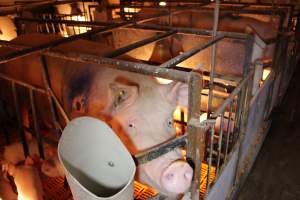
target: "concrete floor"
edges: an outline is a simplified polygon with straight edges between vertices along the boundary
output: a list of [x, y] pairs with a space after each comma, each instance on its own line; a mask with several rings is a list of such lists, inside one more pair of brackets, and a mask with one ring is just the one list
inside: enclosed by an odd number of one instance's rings
[[300, 76], [299, 64], [297, 70], [291, 82], [285, 98], [284, 99], [279, 109], [274, 116], [274, 117], [271, 127], [260, 152], [250, 173], [239, 195], [238, 200], [300, 200], [300, 86], [299, 82]]

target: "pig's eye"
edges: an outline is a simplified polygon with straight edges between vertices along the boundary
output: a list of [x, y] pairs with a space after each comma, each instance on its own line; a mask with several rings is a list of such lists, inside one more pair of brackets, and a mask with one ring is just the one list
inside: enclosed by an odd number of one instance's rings
[[134, 128], [136, 126], [132, 123], [128, 123], [130, 124], [128, 125], [130, 128]]
[[116, 98], [114, 102], [114, 107], [116, 107], [122, 103], [128, 98], [126, 93], [125, 90], [121, 89], [119, 89], [116, 94]]

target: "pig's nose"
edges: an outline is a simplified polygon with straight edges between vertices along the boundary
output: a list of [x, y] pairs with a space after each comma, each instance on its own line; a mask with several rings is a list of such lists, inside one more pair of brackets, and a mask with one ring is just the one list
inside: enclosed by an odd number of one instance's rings
[[193, 171], [189, 164], [183, 161], [175, 161], [164, 171], [161, 178], [161, 182], [162, 186], [167, 192], [174, 193], [178, 194], [186, 192], [189, 189], [193, 175]]

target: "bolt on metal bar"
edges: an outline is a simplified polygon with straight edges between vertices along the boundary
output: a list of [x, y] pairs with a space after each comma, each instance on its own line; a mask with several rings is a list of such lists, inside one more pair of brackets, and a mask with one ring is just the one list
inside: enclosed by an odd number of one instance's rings
[[148, 38], [134, 43], [124, 47], [117, 49], [112, 52], [110, 52], [104, 55], [104, 57], [108, 57], [111, 58], [119, 56], [125, 53], [135, 49], [153, 42], [158, 41], [162, 39], [170, 36], [174, 34], [176, 34], [177, 31], [171, 30], [171, 31], [151, 37]]
[[204, 44], [196, 47], [175, 57], [160, 65], [160, 67], [165, 68], [169, 68], [174, 66], [189, 58], [199, 52], [207, 48], [213, 44], [225, 38], [225, 36], [224, 35], [220, 35], [218, 36]]
[[219, 175], [220, 165], [220, 160], [222, 148], [223, 137], [224, 121], [224, 111], [221, 116], [220, 129], [219, 137], [218, 140], [218, 144], [217, 159], [216, 173], [216, 177], [220, 176]]
[[[210, 116], [212, 107], [213, 94], [214, 84], [214, 75], [216, 64], [216, 55], [217, 45], [216, 43], [212, 45], [211, 54], [210, 74], [209, 88], [208, 101], [208, 106], [207, 110], [208, 116]], [[220, 2], [220, 0], [216, 0], [215, 2], [214, 15], [214, 19], [213, 28], [212, 37], [214, 40], [217, 36], [217, 33], [219, 22]]]
[[32, 114], [34, 129], [35, 137], [37, 138], [38, 144], [38, 148], [40, 157], [43, 159], [45, 158], [44, 153], [42, 137], [40, 136], [40, 132], [39, 125], [37, 120], [36, 105], [35, 99], [34, 92], [32, 88], [29, 88], [30, 103], [31, 105]]
[[15, 109], [17, 120], [18, 126], [18, 130], [23, 148], [24, 155], [26, 158], [29, 154], [29, 151], [23, 127], [23, 124], [21, 114], [18, 95], [16, 88], [15, 82], [11, 82], [13, 98]]
[[183, 147], [186, 143], [186, 135], [182, 135], [160, 145], [152, 148], [148, 150], [142, 152], [134, 156], [136, 160], [138, 165], [144, 164], [159, 157], [160, 156], [169, 152], [177, 148]]
[[230, 134], [234, 134], [231, 131], [231, 125], [232, 117], [233, 105], [233, 101], [231, 102], [230, 103], [229, 116], [228, 120], [227, 129], [226, 134], [227, 132], [226, 139], [225, 154], [224, 159], [224, 163], [226, 162], [229, 148], [228, 149], [229, 145], [229, 138]]

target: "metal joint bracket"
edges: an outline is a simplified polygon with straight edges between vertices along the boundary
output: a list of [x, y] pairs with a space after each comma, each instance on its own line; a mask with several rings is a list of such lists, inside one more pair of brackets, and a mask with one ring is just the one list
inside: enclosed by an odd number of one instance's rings
[[201, 122], [200, 121], [199, 119], [194, 118], [190, 119], [189, 124], [189, 125], [199, 128], [206, 130], [210, 128], [214, 127], [215, 123], [216, 123], [216, 119], [208, 119]]

